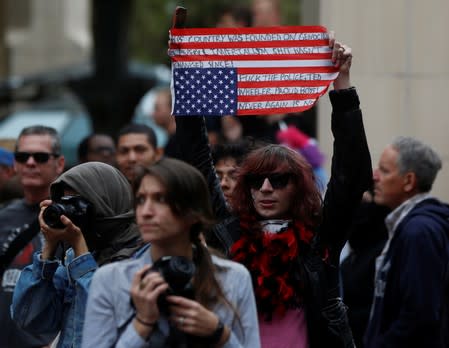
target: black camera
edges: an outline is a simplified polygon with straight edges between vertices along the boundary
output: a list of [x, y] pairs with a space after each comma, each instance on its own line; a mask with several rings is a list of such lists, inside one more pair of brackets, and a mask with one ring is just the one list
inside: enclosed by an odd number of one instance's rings
[[63, 196], [58, 201], [51, 204], [44, 210], [43, 219], [47, 225], [53, 228], [61, 229], [66, 226], [60, 220], [61, 215], [64, 215], [70, 219], [74, 224], [82, 229], [86, 227], [93, 216], [93, 205], [85, 199], [79, 196]]
[[[185, 297], [190, 299], [194, 299], [194, 295], [193, 278], [196, 268], [193, 262], [187, 258], [182, 256], [163, 256], [155, 262], [147, 272], [158, 271], [162, 276], [169, 286], [168, 290], [158, 298], [158, 307], [161, 312], [167, 315], [169, 314], [169, 306], [166, 300], [166, 295], [173, 295]], [[141, 276], [144, 277], [145, 273]]]

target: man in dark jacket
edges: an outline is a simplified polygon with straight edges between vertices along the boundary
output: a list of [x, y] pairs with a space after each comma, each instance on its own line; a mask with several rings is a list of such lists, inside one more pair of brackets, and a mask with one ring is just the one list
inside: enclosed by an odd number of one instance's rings
[[2, 325], [2, 332], [0, 336], [0, 347], [18, 347], [25, 348], [42, 347], [51, 342], [51, 338], [46, 335], [33, 335], [20, 329], [11, 319], [9, 309], [11, 304], [13, 292], [22, 269], [33, 261], [32, 256], [35, 251], [41, 249], [41, 237], [37, 220], [40, 209], [39, 203], [50, 196], [50, 185], [64, 170], [65, 160], [61, 152], [60, 138], [55, 129], [48, 127], [37, 125], [24, 128], [18, 138], [14, 155], [14, 167], [24, 191], [24, 198], [14, 201], [0, 209], [0, 272], [1, 276], [0, 299], [0, 321]]
[[365, 348], [389, 347], [401, 348], [426, 347], [438, 348], [448, 347], [449, 287], [449, 206], [433, 198], [429, 194], [436, 176], [441, 167], [441, 160], [434, 150], [415, 139], [408, 137], [399, 137], [383, 151], [379, 161], [379, 167], [374, 172], [374, 198], [376, 203], [393, 209], [386, 219], [389, 238], [383, 251], [376, 261], [375, 289], [370, 321], [365, 337]]

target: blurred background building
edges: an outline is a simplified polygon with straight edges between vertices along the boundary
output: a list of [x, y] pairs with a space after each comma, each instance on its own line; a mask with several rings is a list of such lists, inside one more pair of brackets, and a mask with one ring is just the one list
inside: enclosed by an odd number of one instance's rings
[[[449, 41], [446, 34], [449, 30], [449, 22], [446, 17], [449, 12], [449, 2], [442, 0], [419, 1], [415, 0], [378, 1], [352, 0], [303, 0], [303, 24], [319, 23], [336, 32], [339, 39], [350, 44], [354, 53], [353, 67], [351, 76], [352, 82], [358, 89], [364, 116], [365, 127], [374, 165], [376, 165], [384, 147], [394, 136], [403, 135], [414, 136], [434, 147], [443, 159], [443, 167], [437, 178], [431, 194], [449, 202], [449, 113], [447, 105], [449, 98]], [[330, 104], [326, 98], [321, 98], [318, 103], [318, 138], [322, 149], [330, 155], [332, 149], [329, 124]]]
[[1, 59], [2, 71], [8, 71], [9, 75], [22, 75], [36, 74], [50, 69], [63, 68], [85, 62], [90, 54], [92, 43], [90, 32], [90, 0], [84, 0], [71, 1], [67, 0], [48, 0], [44, 1], [22, 0], [0, 0], [2, 14], [0, 29], [3, 33], [1, 44], [2, 50]]

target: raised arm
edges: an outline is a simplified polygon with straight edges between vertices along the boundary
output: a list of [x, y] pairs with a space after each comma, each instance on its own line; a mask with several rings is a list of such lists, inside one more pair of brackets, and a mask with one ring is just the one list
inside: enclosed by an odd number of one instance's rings
[[334, 82], [334, 90], [329, 93], [332, 106], [332, 116], [331, 127], [334, 138], [331, 174], [323, 205], [323, 221], [320, 231], [320, 239], [330, 250], [334, 263], [338, 262], [339, 254], [347, 238], [346, 234], [356, 208], [361, 200], [363, 194], [372, 184], [372, 165], [362, 118], [362, 113], [359, 107], [360, 102], [355, 88], [350, 86], [350, 70], [352, 59], [352, 52], [349, 47], [338, 42], [331, 38], [330, 44], [333, 49], [333, 61], [340, 69], [340, 74]]
[[217, 223], [205, 237], [208, 245], [227, 255], [233, 243], [238, 237], [239, 230], [238, 225], [238, 219], [230, 213], [226, 202], [213, 164], [210, 147], [208, 141], [206, 125], [203, 117], [197, 116], [176, 116], [176, 136], [179, 143], [182, 155], [181, 159], [189, 163], [201, 171], [206, 179], [210, 193], [213, 208]]
[[[83, 318], [90, 282], [97, 265], [91, 254], [89, 253], [73, 259], [73, 251], [69, 250], [66, 258], [67, 266], [62, 265], [59, 261], [42, 260], [42, 253], [36, 253], [33, 260], [33, 264], [26, 267], [22, 272], [14, 291], [11, 309], [12, 317], [21, 328], [37, 334], [47, 335], [52, 339], [65, 326], [69, 318], [67, 311], [73, 311], [73, 316], [77, 318]], [[72, 299], [72, 305], [69, 310], [67, 300], [76, 294], [76, 301]], [[74, 286], [70, 290], [67, 286], [69, 283]]]
[[202, 172], [207, 181], [211, 196], [214, 212], [218, 220], [222, 220], [230, 217], [230, 213], [227, 207], [213, 163], [212, 159], [210, 146], [208, 142], [207, 131], [204, 119], [200, 116], [176, 116], [176, 139], [179, 145], [181, 152], [181, 159], [192, 165]]

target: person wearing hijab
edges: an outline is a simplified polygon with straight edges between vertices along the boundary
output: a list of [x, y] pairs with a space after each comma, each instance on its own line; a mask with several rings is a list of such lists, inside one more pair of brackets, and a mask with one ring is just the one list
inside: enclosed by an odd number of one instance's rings
[[[90, 282], [96, 269], [105, 264], [130, 257], [141, 245], [140, 236], [134, 217], [132, 190], [127, 180], [119, 170], [107, 164], [96, 162], [87, 162], [74, 167], [63, 174], [51, 184], [51, 200], [42, 200], [39, 224], [45, 241], [41, 252], [34, 253], [33, 263], [23, 270], [15, 288], [11, 310], [12, 317], [23, 329], [35, 333], [41, 333], [53, 338], [60, 334], [57, 347], [80, 347], [84, 316]], [[64, 260], [57, 259], [57, 251], [60, 245], [68, 246]]]

